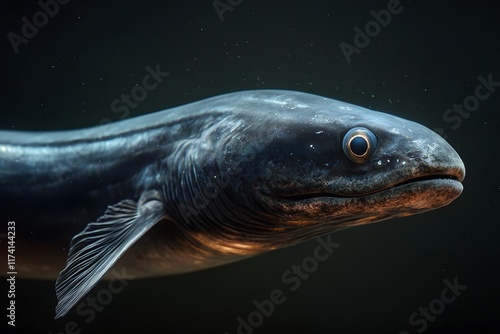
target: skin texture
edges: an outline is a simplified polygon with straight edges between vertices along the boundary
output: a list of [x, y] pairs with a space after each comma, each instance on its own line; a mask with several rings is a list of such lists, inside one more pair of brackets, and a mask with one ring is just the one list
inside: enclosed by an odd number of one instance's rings
[[[16, 221], [18, 277], [54, 279], [64, 267], [71, 239], [103, 214], [107, 207], [123, 200], [146, 201], [152, 199], [163, 206], [165, 217], [129, 248], [115, 266], [127, 268], [127, 273], [139, 277], [175, 274], [202, 269], [238, 260], [259, 253], [283, 247], [340, 229], [423, 212], [447, 205], [461, 194], [465, 169], [460, 157], [446, 141], [432, 131], [416, 123], [342, 102], [314, 95], [289, 91], [250, 91], [227, 94], [160, 112], [90, 129], [56, 132], [29, 133], [0, 131], [0, 209], [2, 222]], [[345, 134], [354, 127], [364, 127], [376, 136], [377, 144], [368, 160], [360, 162], [351, 161], [342, 147]]]

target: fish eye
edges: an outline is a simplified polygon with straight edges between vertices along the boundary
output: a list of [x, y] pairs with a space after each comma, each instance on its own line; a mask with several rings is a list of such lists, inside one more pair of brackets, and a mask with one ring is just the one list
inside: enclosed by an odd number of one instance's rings
[[373, 132], [363, 127], [355, 127], [348, 131], [345, 135], [343, 141], [343, 148], [344, 152], [349, 159], [350, 160], [357, 163], [361, 163], [369, 160], [375, 151], [377, 147], [377, 139]]

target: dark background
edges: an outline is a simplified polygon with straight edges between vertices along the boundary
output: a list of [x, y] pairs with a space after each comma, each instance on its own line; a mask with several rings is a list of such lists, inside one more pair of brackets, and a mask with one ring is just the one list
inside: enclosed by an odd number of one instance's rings
[[132, 281], [89, 325], [74, 312], [62, 319], [53, 321], [55, 302], [54, 281], [17, 280], [17, 333], [59, 333], [67, 321], [77, 321], [82, 333], [236, 333], [237, 316], [245, 317], [255, 309], [251, 301], [267, 299], [274, 288], [285, 290], [287, 299], [254, 333], [415, 333], [421, 328], [409, 325], [408, 316], [440, 296], [445, 279], [467, 285], [467, 289], [426, 327], [425, 333], [499, 333], [500, 292], [498, 202], [500, 190], [498, 151], [500, 87], [455, 130], [443, 118], [444, 111], [474, 93], [480, 75], [500, 82], [500, 29], [497, 10], [486, 1], [464, 2], [402, 1], [403, 10], [348, 63], [339, 48], [340, 42], [353, 43], [355, 25], [362, 28], [373, 19], [369, 11], [386, 9], [388, 1], [279, 1], [245, 0], [220, 20], [211, 1], [84, 1], [74, 0], [59, 7], [59, 12], [15, 53], [6, 35], [10, 32], [20, 34], [23, 15], [30, 20], [41, 7], [34, 1], [2, 1], [1, 14], [0, 129], [41, 130], [78, 128], [97, 125], [105, 118], [116, 122], [120, 115], [111, 110], [110, 103], [142, 82], [147, 66], [156, 67], [171, 74], [130, 113], [131, 117], [238, 90], [274, 88], [306, 91], [391, 113], [443, 131], [466, 165], [467, 175], [462, 196], [447, 207], [429, 213], [333, 233], [332, 239], [342, 246], [308, 278], [296, 292], [290, 292], [280, 279], [283, 272], [312, 254], [316, 240], [222, 267], [186, 275]]

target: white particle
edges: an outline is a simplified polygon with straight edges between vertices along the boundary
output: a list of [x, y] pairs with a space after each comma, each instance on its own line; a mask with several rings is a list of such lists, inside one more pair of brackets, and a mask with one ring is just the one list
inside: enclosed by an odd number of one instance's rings
[[382, 164], [380, 159], [377, 163], [379, 165], [381, 165]]

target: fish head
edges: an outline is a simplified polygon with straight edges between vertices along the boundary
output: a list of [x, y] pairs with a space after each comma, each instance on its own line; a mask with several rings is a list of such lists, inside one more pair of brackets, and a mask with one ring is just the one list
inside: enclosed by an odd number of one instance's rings
[[272, 248], [276, 248], [340, 229], [424, 212], [447, 205], [459, 196], [463, 189], [462, 182], [465, 176], [465, 167], [457, 152], [439, 135], [420, 124], [387, 114], [331, 99], [304, 93], [284, 91], [255, 91], [234, 96], [233, 110], [225, 123], [230, 125], [224, 131], [217, 133], [217, 140], [206, 139], [204, 143], [208, 148], [202, 165], [212, 171], [219, 171], [220, 186], [204, 210], [229, 227], [227, 233], [239, 240], [258, 240]]

